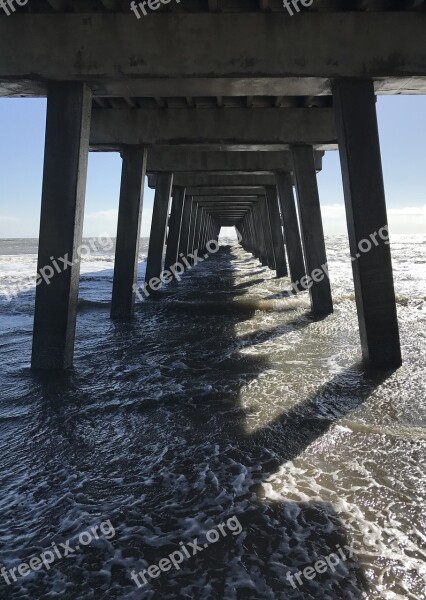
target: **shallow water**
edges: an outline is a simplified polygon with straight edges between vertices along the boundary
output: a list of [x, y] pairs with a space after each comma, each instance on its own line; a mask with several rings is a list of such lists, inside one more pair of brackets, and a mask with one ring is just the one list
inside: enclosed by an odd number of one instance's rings
[[[109, 519], [116, 530], [113, 539], [100, 539], [44, 569], [19, 578], [9, 586], [0, 577], [0, 598], [133, 599], [342, 599], [422, 599], [426, 597], [426, 538], [423, 508], [425, 504], [426, 394], [426, 275], [425, 236], [395, 236], [392, 246], [404, 362], [402, 369], [381, 375], [365, 372], [360, 364], [359, 341], [347, 243], [342, 236], [326, 240], [336, 312], [322, 321], [310, 318], [307, 294], [286, 299], [287, 280], [278, 280], [241, 248], [229, 245], [185, 276], [180, 284], [139, 305], [133, 323], [112, 323], [107, 316], [111, 292], [112, 250], [83, 259], [74, 372], [66, 374], [35, 374], [29, 369], [34, 292], [29, 289], [9, 301], [4, 296], [35, 270], [36, 241], [0, 241], [0, 353], [2, 368], [0, 383], [0, 464], [2, 472], [0, 542], [0, 562], [8, 569]], [[131, 570], [142, 571], [175, 551], [236, 515], [242, 526], [241, 534], [229, 534], [138, 590], [130, 576]], [[289, 576], [348, 545], [355, 550], [331, 569], [293, 587]], [[143, 281], [146, 240], [142, 246], [139, 276]]]

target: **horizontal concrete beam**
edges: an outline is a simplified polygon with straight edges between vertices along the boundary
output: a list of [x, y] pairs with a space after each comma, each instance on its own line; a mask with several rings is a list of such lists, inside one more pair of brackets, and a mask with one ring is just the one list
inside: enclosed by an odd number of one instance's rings
[[206, 211], [213, 217], [221, 218], [226, 219], [230, 219], [234, 220], [234, 222], [243, 218], [249, 211], [249, 209], [233, 212], [230, 213], [221, 211], [216, 209], [213, 209], [213, 210]]
[[260, 108], [251, 110], [238, 108], [226, 110], [217, 109], [151, 109], [97, 109], [93, 111], [90, 142], [91, 147], [100, 146], [122, 145], [193, 144], [268, 144], [335, 144], [337, 140], [333, 110], [329, 108]]
[[[268, 152], [213, 152], [177, 151], [172, 149], [160, 151], [156, 148], [151, 148], [148, 154], [147, 173], [162, 172], [172, 172], [176, 173], [185, 172], [189, 173], [222, 171], [272, 173], [277, 172], [291, 172], [293, 168], [291, 153], [286, 151], [276, 152], [272, 151]], [[319, 172], [322, 168], [322, 162], [323, 152], [315, 152], [316, 167]]]
[[426, 13], [407, 12], [384, 12], [306, 13], [290, 19], [287, 14], [248, 13], [228, 14], [186, 14], [168, 13], [138, 20], [131, 14], [14, 14], [12, 18], [0, 18], [0, 85], [3, 95], [45, 95], [47, 80], [75, 81], [82, 80], [91, 85], [96, 95], [136, 96], [275, 95], [310, 95], [330, 93], [330, 79], [343, 77], [376, 79], [376, 91], [388, 93], [411, 93], [426, 90]]
[[206, 198], [206, 200], [213, 196], [230, 196], [239, 197], [248, 195], [253, 196], [265, 195], [265, 188], [258, 186], [235, 186], [231, 187], [221, 186], [215, 187], [190, 187], [186, 188], [186, 194], [190, 196], [194, 196]]
[[[214, 174], [204, 173], [192, 174], [188, 175], [184, 173], [179, 173], [174, 176], [173, 185], [183, 187], [204, 187], [257, 186], [275, 185], [276, 181], [275, 176], [271, 174], [263, 175], [254, 175], [249, 173], [241, 174], [223, 172]], [[156, 186], [156, 175], [149, 175], [147, 178], [149, 187], [154, 190]]]
[[248, 204], [250, 205], [258, 201], [258, 196], [240, 196], [242, 197], [234, 196], [216, 196], [207, 198], [203, 197], [196, 196], [192, 198], [196, 202], [200, 204], [207, 205], [219, 204], [224, 205], [233, 205]]
[[[249, 143], [229, 143], [225, 144], [215, 143], [201, 143], [197, 144], [191, 143], [174, 144], [171, 146], [177, 151], [188, 152], [186, 151], [209, 152], [222, 152], [226, 151], [239, 152], [247, 152], [263, 151], [272, 152], [283, 151], [287, 152], [290, 148], [290, 144], [286, 143], [281, 144]], [[339, 149], [336, 142], [331, 144], [313, 144], [315, 151], [333, 151]], [[111, 146], [96, 146], [89, 149], [92, 151], [106, 152], [113, 151], [115, 152], [119, 149], [116, 144]], [[157, 144], [155, 147], [160, 150], [163, 148], [170, 148], [170, 145]]]

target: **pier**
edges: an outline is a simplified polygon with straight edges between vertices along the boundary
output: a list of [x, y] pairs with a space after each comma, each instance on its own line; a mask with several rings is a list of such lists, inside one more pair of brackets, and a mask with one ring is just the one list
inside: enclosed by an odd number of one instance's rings
[[[165, 5], [137, 20], [126, 0], [30, 0], [12, 15], [0, 14], [0, 97], [47, 97], [47, 116], [38, 263], [39, 270], [52, 258], [67, 257], [71, 266], [60, 276], [36, 286], [32, 365], [34, 369], [65, 369], [73, 366], [80, 266], [76, 252], [82, 241], [88, 152], [119, 152], [123, 158], [111, 314], [112, 319], [130, 319], [134, 312], [137, 287], [137, 265], [145, 178], [155, 193], [145, 283], [160, 279], [181, 257], [204, 256], [209, 241], [217, 241], [222, 227], [236, 227], [243, 247], [290, 284], [308, 283], [312, 314], [325, 317], [333, 312], [333, 305], [317, 182], [324, 152], [339, 151], [340, 157], [362, 353], [365, 364], [382, 370], [400, 366], [401, 356], [390, 248], [376, 234], [388, 225], [375, 102], [377, 94], [426, 94], [426, 6], [424, 0], [317, 0], [292, 16], [279, 1], [183, 0]], [[359, 244], [375, 234], [378, 242], [359, 257]]]

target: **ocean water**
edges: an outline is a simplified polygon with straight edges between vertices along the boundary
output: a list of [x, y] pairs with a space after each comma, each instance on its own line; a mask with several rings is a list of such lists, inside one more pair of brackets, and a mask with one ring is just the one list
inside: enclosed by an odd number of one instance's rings
[[[29, 369], [37, 240], [0, 240], [0, 564], [8, 570], [70, 539], [108, 520], [116, 533], [111, 539], [102, 538], [8, 584], [0, 575], [0, 599], [133, 600], [148, 599], [245, 600], [276, 599], [426, 599], [426, 536], [425, 519], [426, 479], [426, 236], [392, 236], [392, 253], [404, 363], [397, 371], [379, 374], [365, 371], [360, 363], [360, 347], [347, 241], [343, 236], [326, 239], [335, 308], [334, 314], [322, 320], [310, 318], [307, 293], [287, 298], [288, 280], [278, 280], [240, 247], [225, 242], [220, 251], [185, 275], [179, 284], [167, 286], [159, 295], [139, 303], [133, 323], [113, 323], [109, 318], [114, 250], [98, 252], [83, 259], [74, 371], [67, 373], [35, 373]], [[131, 577], [187, 545], [236, 516], [242, 529], [222, 536], [179, 564], [138, 587]], [[308, 578], [297, 573], [334, 554], [338, 559]], [[143, 282], [147, 240], [141, 246], [139, 277]]]

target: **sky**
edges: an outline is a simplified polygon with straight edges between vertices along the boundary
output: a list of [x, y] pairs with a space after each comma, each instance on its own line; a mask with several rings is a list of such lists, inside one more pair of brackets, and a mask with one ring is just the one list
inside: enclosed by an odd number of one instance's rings
[[[377, 106], [390, 232], [398, 234], [426, 233], [426, 96], [379, 96]], [[38, 237], [39, 225], [45, 125], [46, 99], [8, 99], [0, 98], [0, 238]], [[116, 232], [121, 166], [121, 159], [118, 153], [90, 153], [84, 221], [84, 235], [88, 237], [106, 234], [115, 237]], [[329, 235], [346, 233], [346, 227], [341, 174], [338, 152], [326, 152], [323, 163], [323, 170], [318, 176], [318, 180], [325, 233]], [[141, 236], [149, 236], [153, 198], [153, 192], [145, 188]]]

